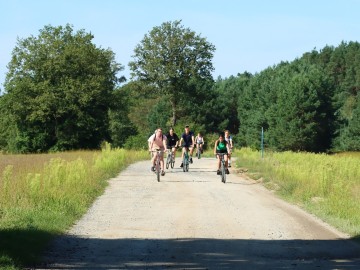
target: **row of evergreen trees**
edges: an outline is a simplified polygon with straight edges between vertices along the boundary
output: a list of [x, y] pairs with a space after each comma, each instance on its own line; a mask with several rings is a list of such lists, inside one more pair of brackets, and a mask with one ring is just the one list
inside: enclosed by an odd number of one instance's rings
[[327, 46], [319, 51], [314, 50], [291, 62], [283, 62], [268, 68], [257, 74], [253, 75], [245, 73], [225, 80], [219, 80], [215, 85], [221, 85], [226, 92], [230, 83], [236, 91], [237, 99], [237, 113], [240, 124], [239, 128], [238, 139], [242, 145], [259, 147], [261, 127], [265, 130], [265, 142], [267, 147], [278, 150], [308, 151], [317, 152], [340, 151], [356, 151], [360, 149], [360, 44], [356, 42], [347, 43], [343, 42], [337, 47]]

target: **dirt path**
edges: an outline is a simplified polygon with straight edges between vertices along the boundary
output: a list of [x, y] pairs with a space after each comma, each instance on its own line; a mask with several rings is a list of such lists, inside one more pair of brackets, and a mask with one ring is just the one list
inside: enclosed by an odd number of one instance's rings
[[89, 211], [71, 230], [69, 234], [56, 240], [53, 246], [47, 252], [43, 269], [233, 269], [360, 269], [360, 247], [335, 230], [303, 211], [278, 199], [260, 185], [242, 178], [235, 174], [228, 175], [227, 184], [222, 184], [214, 169], [215, 158], [195, 160], [188, 173], [182, 172], [177, 161], [174, 169], [168, 170], [160, 183], [156, 182], [155, 175], [149, 171], [149, 162], [140, 162], [132, 165], [111, 181], [105, 193], [97, 200]]

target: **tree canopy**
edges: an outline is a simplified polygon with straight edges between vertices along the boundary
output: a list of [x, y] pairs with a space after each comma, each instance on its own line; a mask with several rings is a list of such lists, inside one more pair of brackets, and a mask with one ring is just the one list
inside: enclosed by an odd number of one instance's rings
[[123, 79], [116, 74], [124, 68], [114, 61], [114, 54], [111, 50], [99, 48], [92, 43], [93, 35], [82, 30], [75, 32], [70, 25], [56, 27], [44, 26], [37, 37], [33, 36], [23, 39], [18, 39], [17, 44], [12, 53], [12, 58], [9, 64], [5, 84], [5, 94], [1, 100], [1, 109], [8, 120], [2, 118], [2, 121], [12, 123], [11, 133], [3, 131], [3, 135], [8, 136], [7, 147], [16, 152], [36, 152], [41, 151], [92, 148], [99, 147], [102, 140], [108, 139], [108, 112], [113, 103], [112, 93], [117, 83]]
[[162, 94], [168, 96], [172, 107], [173, 126], [177, 119], [178, 101], [184, 97], [189, 89], [188, 84], [190, 80], [212, 80], [211, 72], [214, 70], [212, 63], [213, 54], [215, 50], [215, 46], [210, 43], [204, 38], [189, 29], [181, 25], [181, 21], [176, 21], [172, 22], [166, 22], [159, 26], [153, 28], [134, 49], [133, 61], [129, 63], [130, 68], [132, 72], [132, 78], [153, 86], [153, 90], [157, 91]]

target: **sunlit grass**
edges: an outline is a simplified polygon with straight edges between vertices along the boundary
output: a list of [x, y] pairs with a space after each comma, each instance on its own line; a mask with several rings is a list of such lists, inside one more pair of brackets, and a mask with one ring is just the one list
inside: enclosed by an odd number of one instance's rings
[[101, 151], [83, 151], [52, 154], [24, 155], [0, 155], [0, 267], [11, 269], [16, 266], [20, 267], [35, 262], [42, 251], [51, 238], [66, 231], [71, 225], [85, 213], [91, 204], [104, 190], [107, 184], [107, 180], [115, 176], [124, 168], [135, 161], [148, 158], [148, 153], [144, 151], [127, 151], [120, 149], [111, 150], [109, 145]]
[[340, 229], [340, 230], [354, 236], [360, 235], [360, 155], [354, 153], [333, 155], [306, 153], [283, 152], [279, 153], [275, 152], [266, 152], [264, 158], [261, 158], [260, 152], [252, 150], [248, 148], [244, 148], [235, 152], [238, 167], [245, 167], [249, 169], [248, 175], [256, 174], [261, 176], [264, 183], [267, 187], [277, 190], [278, 194], [291, 201], [304, 207], [324, 220]]

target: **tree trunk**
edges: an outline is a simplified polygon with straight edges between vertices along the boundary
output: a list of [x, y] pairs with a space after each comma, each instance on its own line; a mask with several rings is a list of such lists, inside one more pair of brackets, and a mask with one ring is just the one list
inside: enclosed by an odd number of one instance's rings
[[176, 124], [177, 119], [176, 112], [176, 107], [177, 105], [175, 99], [171, 99], [172, 111], [172, 126], [173, 128]]

